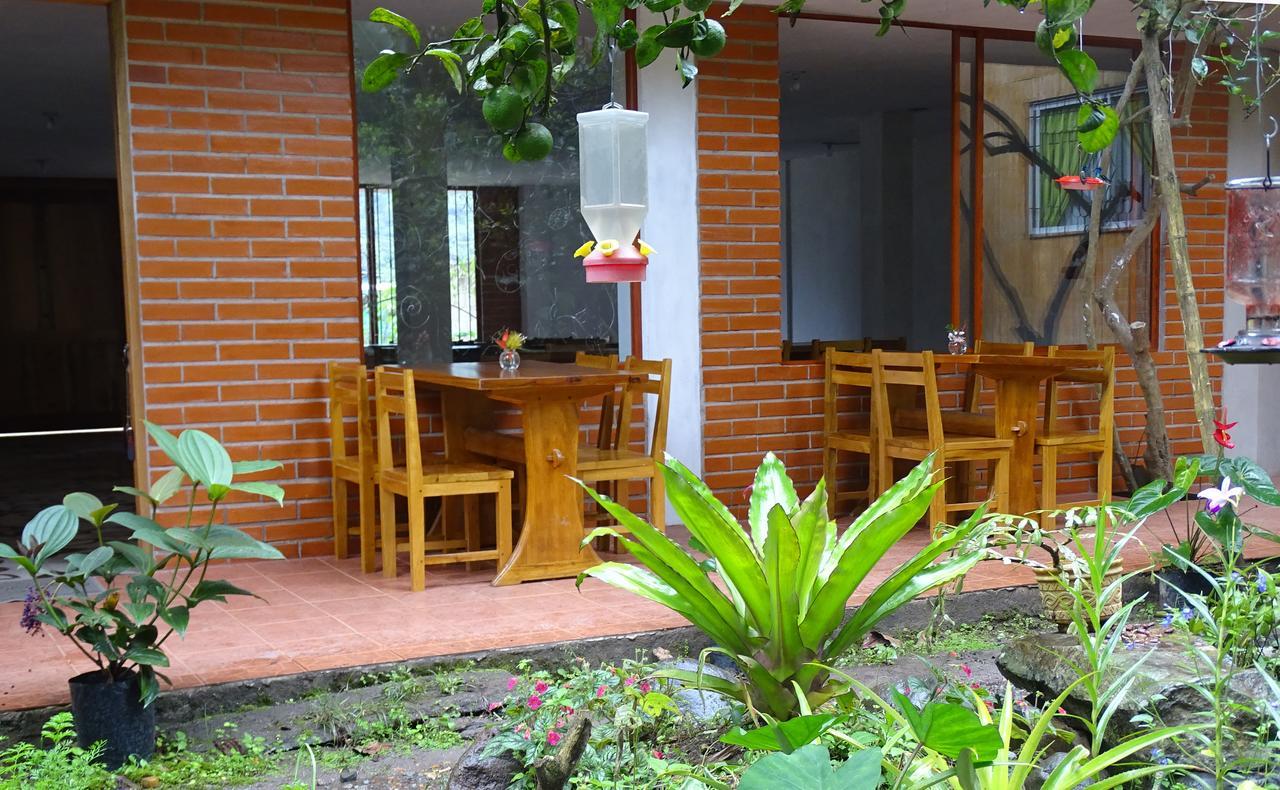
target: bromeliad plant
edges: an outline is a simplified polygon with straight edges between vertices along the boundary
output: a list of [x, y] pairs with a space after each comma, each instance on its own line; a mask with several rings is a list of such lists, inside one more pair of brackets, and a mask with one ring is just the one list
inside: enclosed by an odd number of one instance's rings
[[[137, 672], [143, 704], [150, 704], [159, 693], [160, 668], [170, 665], [162, 647], [172, 634], [185, 635], [193, 608], [206, 601], [223, 601], [230, 595], [253, 595], [229, 582], [206, 578], [212, 559], [282, 559], [279, 551], [232, 527], [215, 523], [221, 504], [232, 491], [267, 497], [282, 504], [284, 490], [272, 483], [235, 480], [236, 476], [279, 468], [280, 463], [269, 461], [232, 462], [226, 450], [207, 433], [189, 429], [177, 437], [148, 421], [148, 433], [175, 466], [146, 491], [122, 486], [114, 489], [151, 503], [152, 517], [120, 511], [88, 493], [69, 493], [61, 504], [45, 508], [26, 525], [16, 548], [0, 542], [0, 557], [12, 560], [30, 575], [34, 587], [23, 616], [23, 625], [34, 634], [45, 624], [65, 636], [111, 680], [121, 680]], [[184, 526], [166, 529], [154, 519], [155, 510], [178, 494], [186, 482], [189, 493], [181, 505], [186, 514]], [[52, 561], [76, 536], [83, 520], [96, 532], [97, 544], [90, 552], [66, 554], [56, 571]], [[132, 530], [132, 542], [104, 540], [103, 524], [112, 523]]]
[[800, 501], [781, 461], [769, 453], [757, 471], [751, 497], [748, 533], [696, 475], [670, 456], [662, 469], [669, 499], [691, 535], [693, 549], [707, 556], [703, 562], [622, 506], [588, 488], [590, 494], [630, 535], [603, 526], [592, 531], [583, 543], [601, 536], [615, 536], [643, 567], [608, 561], [583, 572], [578, 583], [587, 575], [662, 604], [688, 619], [717, 644], [711, 649], [728, 655], [743, 671], [743, 681], [724, 680], [693, 672], [666, 670], [660, 673], [737, 699], [775, 719], [784, 720], [818, 706], [842, 690], [824, 665], [858, 644], [879, 621], [921, 593], [956, 579], [983, 558], [984, 509], [930, 543], [882, 580], [845, 622], [846, 605], [887, 551], [923, 517], [939, 484], [934, 482], [931, 456], [872, 504], [840, 535], [827, 514], [827, 493], [821, 481], [807, 500]]

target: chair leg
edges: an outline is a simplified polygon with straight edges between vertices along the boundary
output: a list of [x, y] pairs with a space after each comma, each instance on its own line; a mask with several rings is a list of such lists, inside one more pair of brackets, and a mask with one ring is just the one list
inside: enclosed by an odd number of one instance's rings
[[[930, 504], [928, 515], [930, 523], [929, 527], [931, 534], [938, 534], [937, 529], [938, 525], [946, 522], [946, 485], [938, 487]], [[945, 475], [946, 461], [945, 457], [939, 453], [937, 457], [938, 467]]]
[[411, 588], [414, 592], [425, 589], [425, 529], [424, 502], [421, 492], [413, 491], [408, 498], [408, 516]]
[[1106, 447], [1099, 453], [1098, 468], [1098, 491], [1100, 503], [1105, 504], [1111, 500], [1112, 496], [1113, 468], [1113, 454], [1110, 447]]
[[512, 501], [511, 482], [506, 480], [500, 480], [496, 498], [496, 526], [497, 570], [502, 571], [510, 557], [512, 546]]
[[[1046, 511], [1057, 508], [1057, 496], [1056, 492], [1057, 478], [1058, 448], [1051, 446], [1044, 446], [1041, 451], [1042, 480], [1041, 485], [1041, 509]], [[1041, 513], [1039, 520], [1043, 528], [1052, 527], [1056, 517]]]
[[335, 476], [332, 480], [332, 500], [334, 544], [335, 556], [339, 559], [345, 559], [348, 555], [348, 509], [347, 504], [348, 490], [347, 481]]
[[892, 480], [893, 460], [884, 449], [879, 452], [877, 463], [877, 476], [879, 480], [877, 487], [882, 494], [892, 486]]
[[651, 524], [660, 532], [666, 534], [666, 510], [665, 481], [659, 468], [650, 480], [649, 485], [650, 500], [649, 505]]
[[376, 533], [377, 529], [375, 483], [371, 480], [364, 480], [359, 487], [360, 523], [360, 552], [362, 573], [372, 573], [376, 563], [375, 555], [376, 551]]
[[997, 458], [994, 462], [994, 478], [993, 483], [995, 487], [994, 497], [997, 511], [1001, 513], [1007, 513], [1009, 508], [1010, 492], [1011, 459], [1008, 455]]
[[[464, 495], [464, 532], [467, 551], [477, 551], [480, 547], [480, 504], [478, 495]], [[464, 563], [468, 572], [474, 569], [474, 562]]]
[[836, 472], [838, 458], [837, 451], [828, 445], [824, 448], [823, 461], [823, 477], [826, 489], [829, 514], [834, 517], [838, 499], [838, 484]]
[[379, 497], [381, 508], [381, 527], [383, 576], [387, 578], [395, 578], [397, 574], [395, 499], [394, 494], [381, 485], [379, 491]]

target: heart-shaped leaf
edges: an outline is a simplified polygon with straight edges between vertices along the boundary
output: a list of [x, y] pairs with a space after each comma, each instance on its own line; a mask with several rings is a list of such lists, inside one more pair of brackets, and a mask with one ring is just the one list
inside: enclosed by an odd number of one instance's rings
[[226, 450], [210, 434], [197, 430], [187, 430], [182, 433], [178, 441], [178, 449], [184, 460], [189, 476], [203, 485], [208, 489], [217, 486], [229, 487], [233, 478], [232, 462]]

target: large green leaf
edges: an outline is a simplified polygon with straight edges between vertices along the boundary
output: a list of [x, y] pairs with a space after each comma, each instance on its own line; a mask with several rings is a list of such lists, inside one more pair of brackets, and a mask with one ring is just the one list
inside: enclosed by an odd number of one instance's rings
[[94, 522], [93, 514], [103, 508], [103, 503], [94, 495], [83, 492], [74, 492], [64, 496], [63, 505], [73, 512], [78, 517], [87, 521]]
[[799, 604], [796, 572], [800, 566], [801, 552], [795, 529], [782, 505], [776, 503], [768, 514], [769, 529], [764, 548], [766, 576], [769, 586], [771, 610], [771, 621], [765, 633], [768, 638], [768, 652], [773, 659], [775, 677], [782, 681], [790, 676], [804, 647], [799, 632]]
[[217, 486], [229, 487], [233, 478], [232, 463], [227, 451], [210, 435], [202, 431], [191, 429], [182, 432], [178, 440], [178, 449], [183, 458], [189, 476], [203, 485], [208, 489]]
[[282, 464], [278, 461], [264, 460], [248, 460], [246, 461], [237, 461], [232, 463], [233, 474], [237, 476], [256, 473], [278, 469], [282, 468]]
[[752, 764], [743, 774], [738, 786], [739, 790], [876, 790], [881, 780], [881, 751], [877, 748], [858, 751], [837, 769], [833, 770], [828, 749], [821, 744], [812, 744], [801, 748], [790, 754], [778, 753], [769, 755]]
[[834, 547], [834, 523], [828, 519], [826, 486], [824, 479], [819, 481], [813, 492], [804, 501], [791, 519], [799, 547], [800, 554], [795, 574], [798, 603], [798, 617], [802, 619], [807, 612], [818, 585], [818, 577], [825, 553]]
[[1280, 506], [1280, 495], [1266, 471], [1252, 460], [1246, 457], [1236, 457], [1230, 461], [1232, 481], [1243, 487], [1248, 495], [1264, 504], [1272, 506]]
[[283, 506], [284, 492], [283, 488], [278, 485], [266, 482], [256, 481], [233, 483], [230, 487], [232, 490], [269, 498]]
[[169, 500], [180, 488], [186, 476], [181, 468], [174, 467], [161, 476], [151, 487], [149, 496], [156, 504], [162, 504]]
[[76, 569], [79, 575], [86, 576], [90, 575], [110, 559], [114, 554], [113, 548], [109, 546], [99, 546], [90, 552], [78, 563]]
[[416, 25], [411, 21], [399, 14], [382, 7], [377, 7], [369, 14], [369, 21], [387, 24], [398, 28], [410, 36], [416, 47], [422, 47], [421, 35]]
[[1119, 129], [1119, 117], [1113, 108], [1104, 104], [1095, 105], [1090, 103], [1083, 103], [1077, 114], [1079, 144], [1086, 153], [1097, 153], [1107, 148], [1113, 141]]
[[1084, 17], [1093, 4], [1094, 0], [1044, 0], [1044, 15], [1049, 24], [1056, 27], [1073, 24]]
[[786, 515], [794, 512], [799, 507], [799, 500], [793, 485], [787, 476], [785, 466], [772, 452], [766, 454], [756, 472], [751, 491], [749, 511], [749, 520], [752, 540], [762, 555], [768, 528], [768, 515], [775, 505], [780, 505]]
[[1057, 60], [1064, 74], [1075, 89], [1081, 94], [1091, 94], [1096, 86], [1098, 72], [1098, 68], [1094, 60], [1084, 51], [1077, 49], [1064, 49], [1056, 53]]
[[124, 558], [132, 569], [143, 575], [149, 574], [155, 570], [155, 562], [151, 552], [145, 550], [134, 544], [121, 541], [111, 541], [107, 544], [114, 549], [116, 554]]
[[225, 603], [227, 595], [254, 596], [252, 592], [237, 586], [227, 581], [206, 579], [197, 584], [187, 596], [191, 605], [208, 600], [212, 600]]
[[143, 420], [148, 433], [168, 458], [189, 477], [191, 477], [190, 470], [186, 467], [179, 449], [178, 438], [162, 427], [149, 421]]
[[42, 510], [25, 525], [22, 535], [22, 544], [29, 552], [35, 550], [34, 564], [38, 567], [68, 545], [75, 537], [78, 531], [78, 519], [74, 513], [64, 505], [55, 505]]
[[132, 530], [131, 539], [142, 541], [169, 551], [183, 551], [181, 544], [168, 536], [167, 530], [152, 519], [130, 512], [118, 512], [113, 514], [106, 520], [110, 523], [115, 523]]
[[832, 714], [813, 714], [796, 717], [782, 722], [773, 722], [748, 730], [737, 726], [720, 737], [722, 742], [757, 751], [781, 751], [790, 753], [813, 742], [834, 725], [840, 719]]
[[367, 65], [361, 77], [361, 87], [363, 91], [370, 93], [378, 92], [389, 86], [407, 67], [411, 60], [411, 56], [405, 53], [386, 50]]
[[909, 723], [918, 742], [930, 749], [952, 759], [957, 759], [965, 749], [972, 749], [978, 762], [989, 762], [1004, 745], [996, 724], [983, 724], [975, 712], [961, 705], [934, 701], [927, 704], [919, 711], [903, 694], [895, 689], [893, 694]]

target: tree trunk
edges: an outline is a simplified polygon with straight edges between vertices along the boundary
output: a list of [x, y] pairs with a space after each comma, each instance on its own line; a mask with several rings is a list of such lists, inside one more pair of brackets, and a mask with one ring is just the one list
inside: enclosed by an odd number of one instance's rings
[[1188, 256], [1185, 219], [1173, 150], [1169, 102], [1172, 86], [1167, 83], [1161, 61], [1159, 32], [1153, 23], [1142, 29], [1142, 50], [1148, 91], [1156, 170], [1157, 193], [1163, 209], [1169, 253], [1182, 320], [1185, 352], [1188, 358], [1193, 402], [1205, 453], [1212, 453], [1214, 402], [1206, 355], [1199, 352], [1204, 346], [1200, 316]]

